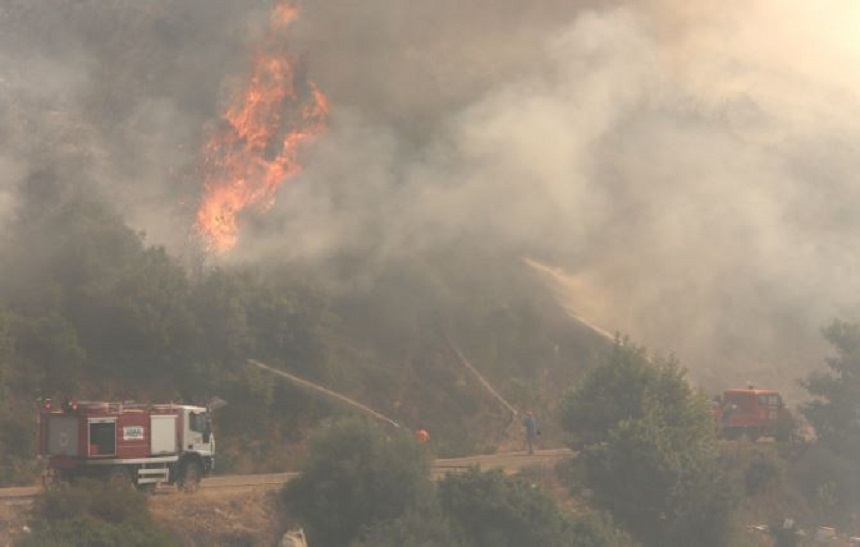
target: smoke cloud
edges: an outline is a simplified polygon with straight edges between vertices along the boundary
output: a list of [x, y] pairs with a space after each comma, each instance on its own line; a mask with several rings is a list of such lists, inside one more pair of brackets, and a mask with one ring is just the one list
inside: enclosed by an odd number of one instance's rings
[[[603, 2], [476, 0], [304, 2], [291, 45], [303, 55], [308, 74], [333, 105], [327, 134], [305, 151], [305, 171], [282, 187], [271, 212], [246, 216], [237, 249], [219, 260], [242, 262], [281, 260], [324, 266], [345, 256], [362, 258], [351, 275], [369, 280], [388, 263], [411, 260], [466, 239], [537, 263], [536, 274], [557, 291], [563, 304], [609, 332], [621, 331], [658, 350], [677, 353], [699, 381], [715, 385], [784, 379], [784, 371], [809, 369], [822, 355], [819, 327], [834, 315], [854, 319], [857, 313], [860, 186], [857, 182], [860, 92], [860, 41], [854, 37], [860, 10], [851, 0], [758, 0], [714, 5], [664, 0]], [[5, 39], [3, 62], [16, 67], [0, 89], [5, 115], [0, 121], [7, 152], [0, 156], [5, 189], [14, 186], [38, 160], [35, 150], [58, 157], [69, 144], [85, 148], [90, 177], [152, 241], [181, 251], [197, 196], [193, 171], [201, 143], [241, 78], [268, 3], [200, 0], [77, 4], [85, 12], [60, 14], [50, 1], [7, 2], [0, 15], [15, 19], [23, 35]], [[50, 43], [23, 40], [37, 30], [50, 31]], [[9, 210], [5, 191], [0, 192], [0, 215]], [[49, 116], [44, 104], [55, 102], [58, 120]], [[63, 124], [75, 128], [73, 138], [56, 130]], [[35, 129], [17, 132], [24, 120]], [[530, 267], [515, 259], [510, 267]]]

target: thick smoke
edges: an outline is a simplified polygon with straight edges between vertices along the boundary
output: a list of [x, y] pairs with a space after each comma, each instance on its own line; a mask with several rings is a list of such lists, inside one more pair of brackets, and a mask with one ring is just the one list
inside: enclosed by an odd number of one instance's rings
[[[288, 244], [256, 239], [266, 252], [337, 254], [354, 248], [380, 262], [470, 237], [540, 259], [569, 272], [565, 303], [573, 310], [590, 309], [595, 323], [610, 331], [619, 330], [660, 350], [677, 352], [704, 382], [773, 381], [783, 370], [809, 367], [822, 352], [818, 328], [831, 317], [855, 313], [857, 257], [853, 247], [857, 231], [856, 132], [858, 44], [850, 41], [850, 27], [860, 20], [859, 9], [844, 1], [825, 8], [801, 2], [734, 3], [713, 9], [672, 2], [588, 7], [546, 3], [545, 19], [496, 3], [496, 16], [486, 27], [463, 11], [380, 8], [383, 31], [362, 17], [336, 10], [307, 14], [301, 36], [315, 55], [311, 74], [332, 97], [335, 109], [329, 141], [317, 149], [302, 183], [285, 187], [281, 201]], [[315, 24], [337, 26], [346, 18], [357, 23], [335, 41], [342, 49], [320, 43], [328, 33], [315, 33]], [[423, 33], [416, 24], [419, 14], [431, 18]]]
[[236, 3], [225, 0], [130, 0], [55, 2], [48, 0], [0, 0], [0, 64], [3, 68], [0, 84], [0, 130], [4, 151], [15, 158], [15, 170], [4, 170], [3, 188], [12, 188], [26, 180], [30, 173], [49, 169], [59, 174], [64, 184], [110, 199], [134, 228], [146, 231], [149, 241], [178, 248], [185, 244], [189, 224], [198, 191], [193, 180], [201, 137], [218, 118], [222, 103], [242, 70], [249, 54], [247, 47], [261, 13], [266, 14], [268, 1]]
[[[276, 258], [323, 267], [343, 257], [362, 257], [352, 275], [370, 280], [389, 263], [410, 260], [464, 240], [561, 269], [535, 270], [561, 293], [564, 304], [608, 331], [620, 330], [657, 349], [676, 352], [702, 382], [774, 381], [786, 367], [802, 371], [821, 358], [819, 327], [834, 315], [854, 319], [856, 308], [860, 192], [856, 183], [860, 44], [853, 37], [860, 11], [851, 1], [760, 0], [714, 4], [656, 0], [644, 2], [494, 1], [306, 1], [292, 38], [295, 50], [303, 53], [308, 75], [332, 101], [328, 134], [306, 151], [306, 171], [283, 187], [272, 212], [246, 216], [238, 247], [222, 260], [258, 262]], [[183, 242], [171, 239], [193, 223], [195, 153], [240, 79], [268, 3], [202, 0], [90, 3], [59, 9], [50, 1], [7, 2], [1, 13], [28, 31], [5, 41], [3, 61], [16, 67], [0, 94], [19, 109], [2, 119], [7, 152], [0, 159], [7, 185], [23, 178], [38, 152], [56, 157], [67, 144], [43, 104], [58, 96], [57, 116], [85, 137], [92, 178], [153, 241], [181, 250]], [[34, 125], [35, 131], [15, 132], [11, 115]], [[43, 89], [43, 99], [28, 97], [31, 88]], [[0, 215], [8, 208], [0, 191]]]

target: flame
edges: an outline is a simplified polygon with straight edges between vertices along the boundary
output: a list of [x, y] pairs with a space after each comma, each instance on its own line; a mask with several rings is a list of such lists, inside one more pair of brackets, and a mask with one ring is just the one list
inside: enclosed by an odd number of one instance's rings
[[317, 137], [324, 129], [329, 107], [326, 97], [312, 82], [306, 81], [302, 73], [300, 60], [288, 52], [286, 46], [286, 29], [298, 16], [298, 9], [290, 3], [279, 3], [274, 7], [260, 47], [254, 58], [248, 81], [243, 91], [226, 110], [222, 127], [213, 133], [203, 149], [204, 196], [197, 213], [196, 227], [209, 250], [222, 253], [232, 249], [238, 239], [237, 215], [250, 206], [265, 210], [272, 206], [277, 189], [285, 181], [302, 171], [297, 155], [301, 146]]

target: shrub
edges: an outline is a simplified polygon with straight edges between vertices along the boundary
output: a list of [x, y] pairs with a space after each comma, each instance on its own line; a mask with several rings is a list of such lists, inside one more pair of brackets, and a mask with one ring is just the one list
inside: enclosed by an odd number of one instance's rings
[[469, 547], [468, 543], [457, 537], [451, 525], [437, 507], [431, 510], [419, 512], [412, 511], [396, 519], [383, 522], [369, 528], [362, 533], [360, 539], [352, 544], [352, 547], [426, 547], [435, 546], [458, 547]]
[[306, 524], [310, 543], [316, 546], [342, 546], [359, 537], [361, 531], [387, 521], [396, 519], [412, 510], [432, 503], [432, 488], [429, 457], [423, 447], [409, 435], [399, 432], [389, 435], [377, 426], [360, 419], [345, 419], [327, 426], [312, 440], [308, 461], [302, 466], [301, 476], [286, 485], [282, 494], [287, 507]]
[[581, 383], [567, 396], [563, 406], [563, 425], [575, 442], [583, 443], [582, 456], [585, 468], [585, 483], [593, 493], [595, 502], [607, 510], [645, 545], [674, 546], [722, 546], [730, 542], [732, 513], [739, 500], [732, 478], [720, 466], [712, 418], [703, 397], [692, 389], [686, 378], [686, 373], [675, 360], [651, 359], [643, 349], [618, 340], [607, 360], [586, 374]]
[[179, 545], [179, 541], [168, 532], [160, 529], [152, 521], [145, 496], [131, 488], [107, 484], [92, 480], [82, 480], [64, 488], [48, 491], [36, 501], [32, 526], [33, 532], [18, 541], [20, 547], [85, 546], [103, 547], [122, 546], [166, 546]]
[[757, 452], [752, 461], [747, 468], [744, 474], [745, 489], [748, 496], [755, 496], [764, 492], [781, 482], [785, 473], [786, 463], [774, 455]]
[[597, 517], [587, 517], [577, 520], [568, 519], [560, 512], [552, 499], [540, 489], [535, 487], [519, 477], [508, 477], [498, 470], [482, 472], [474, 468], [460, 475], [449, 474], [439, 485], [438, 493], [441, 506], [469, 545], [495, 547], [530, 545], [576, 547], [630, 545], [628, 538]]

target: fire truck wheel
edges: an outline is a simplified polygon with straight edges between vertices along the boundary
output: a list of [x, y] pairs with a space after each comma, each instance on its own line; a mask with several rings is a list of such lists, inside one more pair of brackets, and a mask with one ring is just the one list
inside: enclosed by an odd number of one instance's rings
[[726, 439], [731, 440], [735, 440], [740, 437], [742, 433], [742, 429], [735, 427], [729, 427], [725, 428], [723, 434]]
[[761, 436], [761, 432], [759, 427], [753, 426], [749, 426], [746, 430], [746, 434], [750, 441], [754, 442]]
[[113, 466], [108, 473], [108, 483], [117, 487], [130, 487], [132, 483], [130, 471], [122, 466]]
[[196, 492], [199, 488], [202, 476], [202, 470], [200, 464], [195, 461], [189, 461], [184, 463], [180, 474], [179, 487], [181, 491], [188, 493]]

